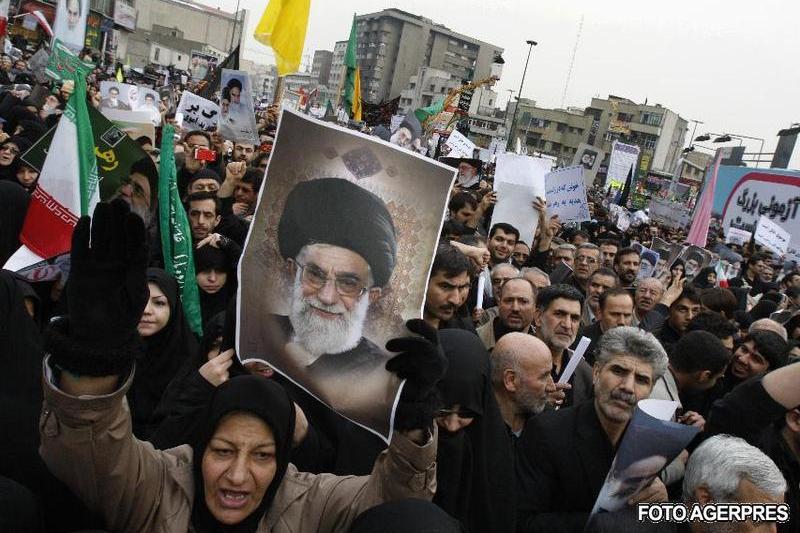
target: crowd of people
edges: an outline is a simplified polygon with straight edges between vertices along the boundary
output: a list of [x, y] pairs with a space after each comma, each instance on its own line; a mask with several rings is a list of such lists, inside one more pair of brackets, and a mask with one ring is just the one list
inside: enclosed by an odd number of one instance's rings
[[[685, 244], [686, 230], [646, 222], [621, 230], [613, 220], [608, 192], [593, 188], [588, 198], [591, 222], [563, 224], [540, 197], [530, 208], [538, 219], [536, 230], [491, 222], [495, 202], [491, 170], [473, 159], [450, 160], [458, 172], [427, 283], [423, 316], [406, 324], [412, 335], [390, 341], [388, 369], [406, 382], [397, 406], [392, 444], [340, 416], [262, 362], [242, 364], [235, 354], [237, 268], [266, 170], [276, 126], [275, 114], [258, 115], [260, 144], [233, 143], [215, 133], [184, 131], [175, 146], [178, 186], [190, 225], [204, 336], [199, 339], [188, 325], [176, 279], [164, 270], [158, 214], [158, 176], [135, 164], [116, 194], [75, 227], [69, 277], [36, 283], [9, 271], [0, 271], [0, 345], [5, 368], [0, 375], [0, 414], [5, 431], [0, 448], [0, 528], [4, 531], [102, 531], [447, 532], [496, 533], [562, 531], [748, 531], [775, 526], [758, 522], [669, 524], [637, 521], [636, 504], [677, 501], [690, 505], [730, 503], [788, 503], [792, 516], [777, 531], [800, 532], [800, 271], [752, 243], [727, 248], [741, 257], [741, 272], [731, 279], [720, 279], [713, 267], [697, 270], [676, 259], [663, 275], [642, 277], [641, 246], [649, 248], [657, 237], [670, 244]], [[38, 171], [19, 157], [57, 123], [74, 88], [71, 83], [38, 82], [21, 59], [0, 58], [0, 83], [11, 84], [0, 98], [0, 262], [15, 253]], [[590, 515], [638, 402], [650, 398], [678, 401], [677, 422], [699, 428], [699, 435], [652, 479], [626, 493], [626, 510]], [[347, 296], [347, 282], [322, 271], [313, 290]], [[100, 108], [98, 85], [106, 76], [97, 69], [89, 75], [88, 102]], [[153, 161], [159, 159], [159, 139], [135, 139]], [[418, 123], [400, 127], [411, 150], [421, 134]], [[720, 226], [711, 227], [706, 250], [725, 244]], [[591, 340], [582, 360], [572, 362], [581, 337]], [[162, 124], [175, 120], [166, 100], [161, 106]]]

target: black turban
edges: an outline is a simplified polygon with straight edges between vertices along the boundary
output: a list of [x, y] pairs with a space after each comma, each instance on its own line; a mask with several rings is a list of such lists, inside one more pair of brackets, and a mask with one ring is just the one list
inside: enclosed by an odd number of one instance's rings
[[285, 258], [295, 258], [302, 248], [309, 244], [328, 244], [348, 249], [360, 255], [370, 266], [375, 286], [384, 286], [388, 281], [394, 268], [397, 248], [395, 229], [389, 212], [384, 203], [378, 196], [347, 180], [336, 178], [323, 178], [297, 184], [289, 194], [278, 227], [278, 242], [281, 255]]

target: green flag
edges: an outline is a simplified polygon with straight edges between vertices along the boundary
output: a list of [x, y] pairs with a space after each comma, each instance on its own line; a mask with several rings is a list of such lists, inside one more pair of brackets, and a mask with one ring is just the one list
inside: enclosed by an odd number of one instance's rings
[[[100, 199], [105, 202], [117, 193], [123, 180], [128, 178], [133, 163], [142, 160], [147, 164], [150, 158], [140, 146], [123, 131], [109, 120], [99, 111], [92, 106], [87, 106], [89, 119], [94, 140], [93, 151], [96, 157], [97, 171], [100, 178]], [[30, 147], [20, 158], [41, 173], [44, 162], [51, 147], [56, 128], [55, 126]], [[155, 165], [153, 164], [151, 173], [155, 174]]]
[[159, 216], [163, 257], [166, 271], [175, 276], [179, 287], [183, 308], [190, 327], [198, 336], [202, 336], [202, 321], [200, 307], [199, 291], [196, 283], [191, 232], [186, 213], [181, 202], [177, 186], [177, 175], [174, 156], [174, 127], [166, 123], [162, 131], [161, 154], [159, 173]]
[[88, 62], [84, 62], [60, 41], [56, 39], [53, 44], [49, 60], [45, 69], [46, 74], [58, 81], [69, 80], [75, 80], [78, 72], [83, 72], [84, 75], [89, 72], [94, 68], [94, 64]]
[[419, 108], [414, 111], [415, 115], [422, 125], [427, 119], [428, 119], [442, 112], [443, 111], [444, 97], [435, 102], [430, 106], [423, 108]]
[[348, 45], [343, 60], [344, 66], [346, 70], [344, 84], [344, 108], [350, 116], [352, 112], [356, 88], [356, 72], [358, 67], [356, 54], [357, 44], [356, 19], [354, 14]]

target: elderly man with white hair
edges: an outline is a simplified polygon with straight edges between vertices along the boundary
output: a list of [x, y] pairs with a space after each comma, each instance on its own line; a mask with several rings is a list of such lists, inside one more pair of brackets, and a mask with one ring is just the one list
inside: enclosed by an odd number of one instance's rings
[[[754, 503], [777, 504], [784, 502], [784, 494], [787, 488], [787, 483], [777, 466], [767, 455], [742, 439], [728, 435], [717, 435], [707, 440], [692, 453], [686, 467], [683, 484], [683, 500], [690, 505], [703, 505], [725, 503]], [[774, 531], [767, 522], [711, 522], [695, 521], [690, 523], [690, 530], [694, 533], [719, 533], [735, 531]]]

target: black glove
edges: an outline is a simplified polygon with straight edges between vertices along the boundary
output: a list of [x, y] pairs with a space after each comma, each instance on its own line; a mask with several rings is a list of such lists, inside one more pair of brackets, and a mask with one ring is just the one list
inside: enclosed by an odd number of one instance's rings
[[387, 370], [406, 380], [396, 412], [395, 421], [395, 428], [400, 431], [415, 429], [429, 429], [436, 414], [442, 405], [436, 386], [447, 370], [448, 362], [438, 343], [438, 332], [422, 319], [412, 319], [405, 324], [411, 332], [421, 335], [391, 339], [386, 343], [386, 350], [393, 352], [401, 352], [386, 363]]
[[142, 350], [142, 343], [137, 331], [137, 326], [149, 298], [146, 272], [148, 256], [146, 236], [143, 220], [131, 212], [128, 204], [119, 198], [111, 203], [99, 203], [95, 209], [93, 220], [82, 216], [75, 229], [72, 241], [70, 277], [67, 286], [67, 297], [69, 312], [68, 324], [57, 324], [48, 333], [48, 347], [55, 365], [78, 375], [97, 376], [124, 374], [129, 370], [135, 357]]

